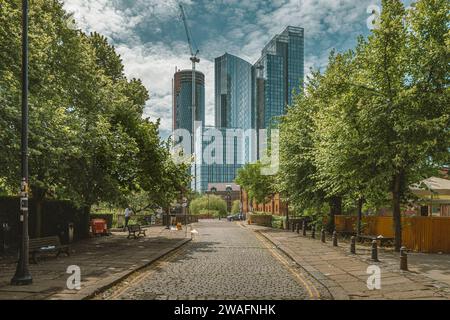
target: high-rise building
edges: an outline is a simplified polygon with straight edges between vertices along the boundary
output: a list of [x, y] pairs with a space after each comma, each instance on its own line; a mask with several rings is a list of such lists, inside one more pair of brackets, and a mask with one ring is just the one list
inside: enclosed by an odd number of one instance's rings
[[[185, 129], [192, 133], [192, 77], [193, 73], [192, 70], [182, 70], [175, 73], [173, 81], [173, 130], [180, 129]], [[197, 70], [195, 74], [196, 90], [196, 117], [195, 121], [201, 121], [204, 125], [205, 121], [205, 75]]]
[[266, 46], [262, 51], [262, 55], [254, 66], [255, 74], [254, 82], [255, 86], [254, 98], [256, 106], [257, 122], [258, 129], [266, 129], [271, 127], [276, 117], [285, 114], [286, 110], [286, 106], [292, 104], [294, 94], [299, 92], [303, 88], [304, 74], [304, 28], [289, 26], [280, 34], [275, 36]]
[[[288, 26], [281, 34], [275, 36], [262, 51], [262, 55], [254, 65], [236, 56], [227, 53], [215, 59], [215, 127], [201, 127], [197, 137], [195, 152], [196, 164], [192, 166], [192, 172], [197, 178], [192, 182], [193, 189], [200, 192], [207, 192], [209, 184], [226, 183], [232, 183], [236, 178], [238, 169], [247, 163], [252, 162], [258, 159], [259, 134], [258, 130], [271, 128], [277, 117], [285, 114], [287, 105], [292, 104], [294, 94], [302, 90], [304, 78], [304, 28]], [[174, 82], [174, 129], [183, 128], [191, 132], [192, 124], [191, 108], [192, 70], [176, 72]], [[204, 81], [204, 75], [198, 72], [197, 81], [197, 113], [196, 120], [205, 123]], [[211, 146], [215, 146], [213, 153], [215, 161], [211, 162], [210, 155]]]
[[201, 144], [196, 149], [196, 158], [202, 161], [196, 164], [197, 179], [195, 189], [202, 193], [208, 191], [208, 184], [215, 183], [231, 183], [235, 180], [238, 169], [241, 168], [246, 161], [242, 152], [242, 138], [234, 135], [240, 129], [226, 128], [221, 128], [206, 126], [201, 129]]
[[247, 129], [254, 128], [255, 122], [252, 100], [252, 64], [236, 56], [227, 53], [222, 56], [215, 59], [215, 126], [221, 128], [236, 128]]

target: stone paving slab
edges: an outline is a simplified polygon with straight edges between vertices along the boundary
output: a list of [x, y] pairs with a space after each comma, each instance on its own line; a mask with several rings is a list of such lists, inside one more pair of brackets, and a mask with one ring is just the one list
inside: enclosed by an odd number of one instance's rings
[[[70, 257], [62, 256], [55, 258], [54, 256], [44, 257], [38, 265], [30, 264], [30, 271], [33, 277], [33, 284], [28, 286], [10, 286], [10, 280], [14, 274], [16, 265], [13, 259], [0, 259], [0, 300], [41, 300], [45, 299], [54, 300], [79, 300], [88, 298], [116, 283], [125, 277], [138, 270], [145, 267], [191, 240], [186, 231], [173, 231], [167, 230], [162, 226], [147, 228], [147, 236], [136, 239], [127, 239], [127, 232], [114, 232], [112, 236], [87, 239], [72, 245]], [[66, 283], [69, 275], [66, 271], [69, 265], [78, 265], [81, 269], [81, 290], [68, 290]]]
[[[447, 283], [438, 281], [425, 275], [427, 273], [399, 271], [399, 255], [389, 250], [381, 249], [379, 253], [379, 262], [370, 261], [370, 252], [366, 247], [358, 246], [356, 255], [349, 254], [348, 244], [342, 243], [337, 247], [333, 247], [330, 241], [323, 243], [317, 239], [313, 239], [309, 236], [304, 237], [293, 232], [241, 223], [242, 225], [264, 236], [282, 251], [289, 256], [314, 277], [328, 288], [333, 297], [338, 300], [359, 299], [405, 299], [409, 300], [418, 299], [441, 299], [450, 300], [450, 287]], [[371, 264], [381, 267], [381, 290], [369, 290], [366, 283], [368, 278], [367, 269]], [[421, 266], [416, 265], [409, 269], [420, 270]], [[422, 261], [426, 261], [426, 257], [422, 257]]]

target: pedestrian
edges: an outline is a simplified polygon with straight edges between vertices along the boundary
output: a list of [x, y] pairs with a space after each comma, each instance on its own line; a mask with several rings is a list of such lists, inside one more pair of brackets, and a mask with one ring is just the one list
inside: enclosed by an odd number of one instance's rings
[[129, 221], [133, 212], [130, 205], [129, 204], [125, 210], [125, 223], [124, 230], [126, 230], [128, 226]]

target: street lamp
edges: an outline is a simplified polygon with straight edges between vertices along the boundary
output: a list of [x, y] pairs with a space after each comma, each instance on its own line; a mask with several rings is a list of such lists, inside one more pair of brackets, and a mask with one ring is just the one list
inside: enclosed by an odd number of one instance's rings
[[227, 193], [227, 210], [230, 210], [231, 212], [231, 195], [232, 189], [231, 185], [227, 185], [226, 189]]
[[[208, 192], [208, 209], [209, 211], [210, 207], [209, 202], [209, 197], [210, 193], [214, 193], [212, 194], [215, 195], [217, 191], [216, 187], [212, 187], [210, 192]], [[220, 219], [220, 211], [219, 213], [219, 221]], [[208, 215], [210, 212], [208, 211]]]
[[29, 189], [28, 156], [28, 0], [22, 0], [22, 121], [21, 144], [21, 165], [22, 175], [20, 199], [20, 219], [22, 235], [19, 251], [19, 258], [15, 274], [11, 280], [11, 285], [28, 285], [32, 283], [32, 277], [29, 268], [29, 246], [28, 223], [28, 193]]

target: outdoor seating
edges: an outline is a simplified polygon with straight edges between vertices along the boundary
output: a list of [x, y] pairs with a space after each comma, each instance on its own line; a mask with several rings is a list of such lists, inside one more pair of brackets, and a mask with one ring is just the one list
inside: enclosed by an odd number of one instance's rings
[[129, 232], [127, 239], [129, 239], [132, 237], [135, 239], [139, 238], [141, 236], [146, 236], [146, 230], [141, 228], [141, 226], [139, 225], [131, 225], [129, 226], [128, 227], [128, 234]]
[[70, 256], [70, 245], [62, 245], [58, 236], [49, 236], [51, 237], [38, 238], [29, 240], [29, 251], [32, 257], [32, 261], [36, 264], [38, 263], [38, 259], [39, 255], [43, 254], [47, 254], [56, 253], [57, 258], [61, 253], [65, 253], [68, 256]]

